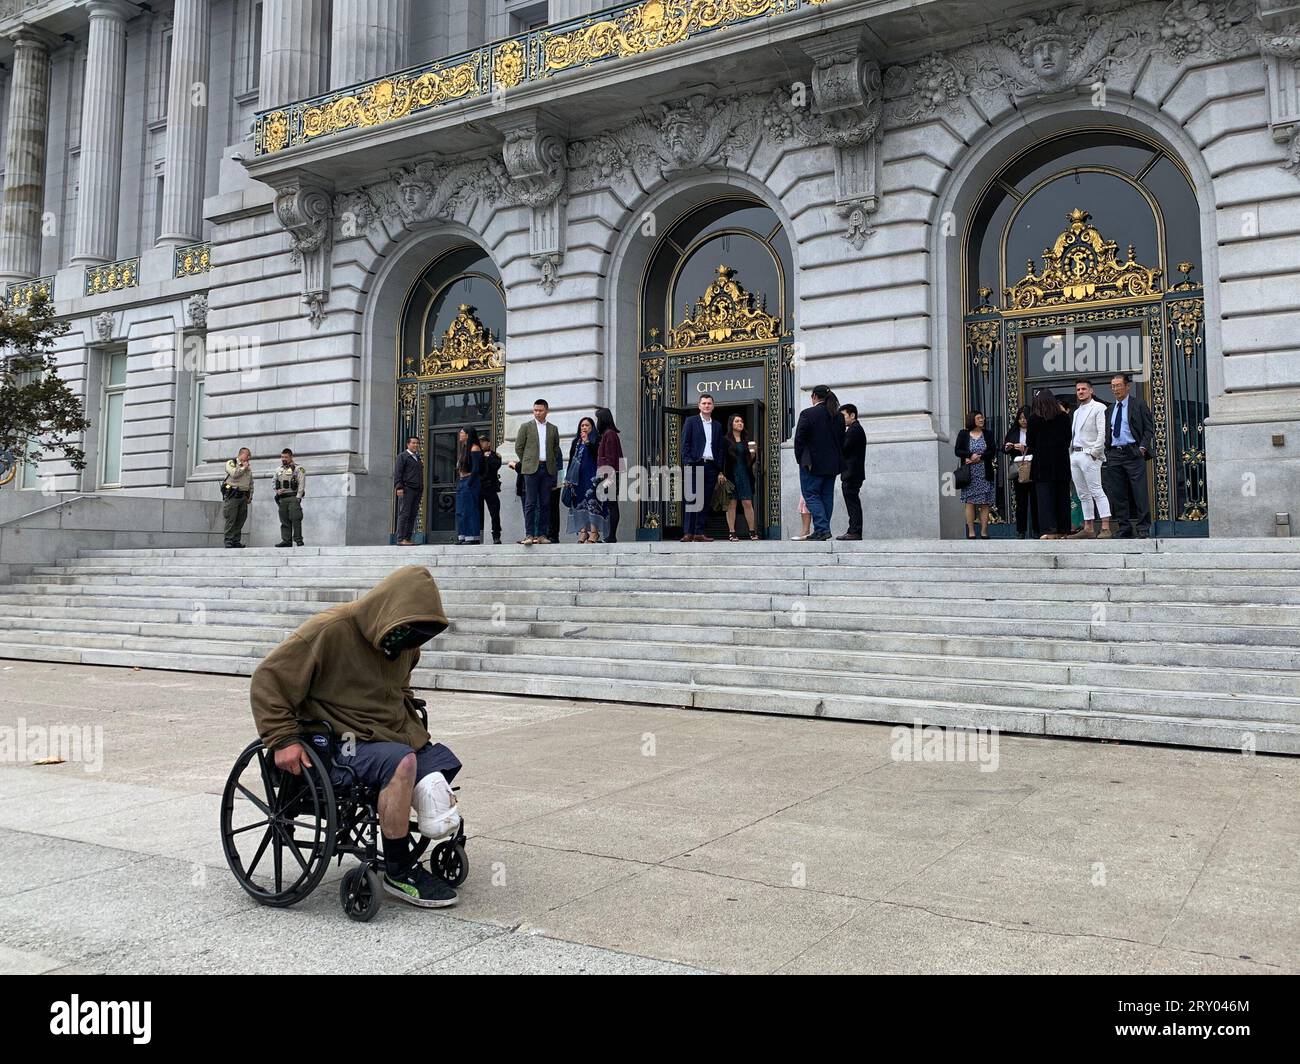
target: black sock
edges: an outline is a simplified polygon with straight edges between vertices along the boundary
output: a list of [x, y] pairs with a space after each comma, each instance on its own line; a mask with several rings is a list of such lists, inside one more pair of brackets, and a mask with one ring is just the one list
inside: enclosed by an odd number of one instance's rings
[[409, 834], [397, 839], [391, 839], [386, 836], [383, 837], [383, 847], [387, 872], [391, 875], [397, 876], [407, 871], [410, 866], [410, 838]]

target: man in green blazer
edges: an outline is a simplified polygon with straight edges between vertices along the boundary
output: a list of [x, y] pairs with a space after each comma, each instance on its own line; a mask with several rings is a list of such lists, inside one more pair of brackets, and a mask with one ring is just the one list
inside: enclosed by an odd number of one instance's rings
[[518, 542], [525, 544], [549, 543], [549, 508], [550, 496], [561, 462], [559, 434], [558, 429], [547, 421], [549, 406], [546, 400], [539, 399], [533, 403], [533, 418], [526, 421], [519, 428], [515, 443], [517, 459], [509, 465], [525, 477], [525, 537]]

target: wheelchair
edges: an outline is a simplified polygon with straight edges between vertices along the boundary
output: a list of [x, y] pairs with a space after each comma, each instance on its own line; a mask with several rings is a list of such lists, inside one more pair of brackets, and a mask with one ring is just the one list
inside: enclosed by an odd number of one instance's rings
[[[379, 788], [363, 784], [347, 765], [340, 768], [351, 777], [336, 788], [331, 779], [334, 734], [325, 721], [304, 721], [303, 746], [310, 764], [296, 776], [276, 768], [272, 754], [258, 740], [249, 744], [236, 759], [223, 791], [220, 815], [221, 837], [227, 864], [241, 887], [259, 904], [286, 908], [308, 897], [318, 886], [333, 858], [341, 864], [345, 854], [358, 858], [361, 863], [344, 874], [339, 887], [339, 900], [348, 918], [367, 923], [378, 913], [382, 896], [381, 875], [383, 862], [378, 811]], [[422, 861], [429, 851], [428, 870], [454, 889], [465, 881], [470, 866], [465, 851], [465, 827], [463, 818], [455, 834], [436, 843], [420, 835], [417, 821], [411, 820], [414, 861]], [[416, 706], [421, 717], [428, 721], [423, 706]]]

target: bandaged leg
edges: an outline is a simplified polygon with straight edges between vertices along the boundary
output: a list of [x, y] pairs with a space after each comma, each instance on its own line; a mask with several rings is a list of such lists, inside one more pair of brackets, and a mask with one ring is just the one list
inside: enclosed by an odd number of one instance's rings
[[439, 771], [423, 776], [416, 785], [412, 796], [414, 812], [422, 836], [428, 839], [439, 839], [449, 836], [459, 828], [461, 820], [457, 807], [457, 798], [443, 774]]

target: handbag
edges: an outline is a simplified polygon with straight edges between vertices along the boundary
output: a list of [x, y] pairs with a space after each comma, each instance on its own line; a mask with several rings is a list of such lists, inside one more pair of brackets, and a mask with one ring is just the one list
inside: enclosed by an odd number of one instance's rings
[[572, 509], [575, 501], [574, 497], [575, 493], [573, 484], [566, 481], [563, 485], [561, 491], [561, 502], [567, 509]]
[[972, 479], [972, 471], [970, 465], [963, 463], [955, 470], [954, 477], [954, 483], [957, 488], [962, 489], [969, 487]]
[[1031, 482], [1031, 478], [1032, 458], [1026, 457], [1024, 461], [1017, 463], [1017, 481], [1022, 484], [1027, 484]]
[[735, 496], [735, 487], [730, 481], [723, 479], [716, 482], [711, 501], [713, 511], [724, 511]]

